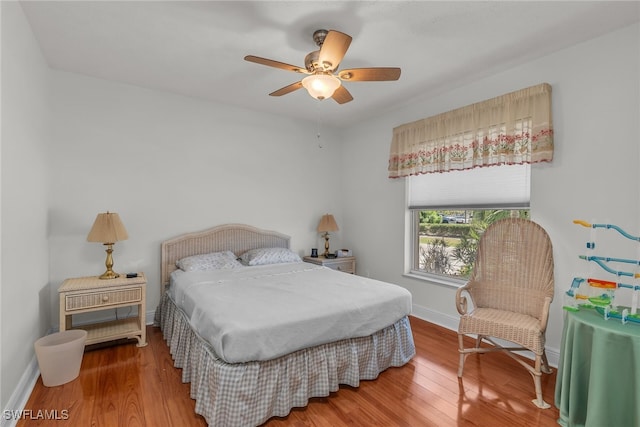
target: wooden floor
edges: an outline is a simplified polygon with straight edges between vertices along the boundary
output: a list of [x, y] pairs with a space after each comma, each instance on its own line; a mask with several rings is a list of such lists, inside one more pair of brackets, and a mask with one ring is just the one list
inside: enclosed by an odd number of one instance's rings
[[[463, 380], [457, 379], [457, 335], [451, 331], [411, 317], [417, 354], [408, 364], [400, 368], [390, 368], [373, 381], [363, 381], [358, 389], [346, 386], [326, 398], [313, 398], [307, 407], [294, 409], [287, 418], [272, 418], [264, 425], [269, 427], [282, 426], [408, 426], [493, 426], [557, 426], [558, 411], [553, 405], [556, 370], [550, 375], [543, 375], [542, 384], [545, 401], [552, 405], [551, 409], [542, 410], [533, 405], [534, 391], [531, 375], [514, 361], [502, 354], [471, 355], [467, 358]], [[25, 407], [25, 416], [18, 422], [18, 426], [58, 426], [65, 425], [106, 427], [165, 426], [185, 427], [206, 425], [205, 419], [194, 413], [194, 401], [189, 398], [189, 384], [181, 384], [181, 371], [175, 368], [159, 329], [148, 326], [147, 335], [149, 344], [141, 349], [132, 344], [119, 345], [85, 352], [79, 377], [73, 381], [58, 387], [45, 387], [39, 379]], [[47, 411], [49, 415], [57, 416], [59, 420], [45, 420]]]

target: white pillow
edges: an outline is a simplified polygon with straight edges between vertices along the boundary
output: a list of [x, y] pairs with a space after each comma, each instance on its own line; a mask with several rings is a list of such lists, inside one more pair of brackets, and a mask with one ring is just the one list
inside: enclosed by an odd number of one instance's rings
[[249, 250], [241, 255], [240, 258], [243, 264], [252, 266], [281, 263], [298, 262], [302, 261], [299, 255], [286, 248], [279, 248], [275, 247], [273, 248], [261, 248]]
[[233, 252], [229, 251], [223, 251], [191, 256], [180, 259], [176, 263], [176, 267], [184, 271], [201, 271], [206, 270], [229, 269], [242, 267], [241, 263], [237, 261], [237, 258]]

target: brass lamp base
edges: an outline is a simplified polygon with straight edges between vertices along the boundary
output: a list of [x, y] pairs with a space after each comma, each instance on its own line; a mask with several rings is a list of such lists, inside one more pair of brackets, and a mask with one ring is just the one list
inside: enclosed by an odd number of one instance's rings
[[99, 275], [99, 279], [114, 279], [120, 277], [120, 274], [116, 273], [115, 272], [111, 270], [108, 270], [100, 276]]
[[330, 233], [326, 232], [322, 235], [325, 239], [325, 250], [323, 254], [323, 256], [326, 258], [328, 256], [329, 252], [329, 234]]
[[106, 271], [98, 279], [114, 279], [119, 277], [120, 275], [112, 270], [113, 264], [113, 260], [112, 256], [113, 248], [112, 250], [113, 243], [104, 243], [105, 246], [108, 246], [106, 250], [107, 255], [105, 263], [106, 267]]

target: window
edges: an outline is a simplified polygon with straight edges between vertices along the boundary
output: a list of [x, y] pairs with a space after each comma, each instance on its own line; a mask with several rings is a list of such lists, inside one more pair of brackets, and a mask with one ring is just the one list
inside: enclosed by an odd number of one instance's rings
[[443, 279], [467, 279], [471, 272], [475, 257], [479, 238], [488, 225], [497, 220], [507, 217], [529, 218], [529, 209], [505, 209], [467, 210], [463, 209], [439, 210], [431, 210], [411, 209], [412, 228], [411, 240], [411, 273], [428, 276], [433, 276]]
[[408, 206], [411, 221], [408, 234], [406, 263], [411, 273], [435, 275], [440, 277], [464, 279], [470, 275], [479, 238], [488, 224], [503, 216], [529, 217], [530, 164], [553, 161], [553, 131], [551, 109], [551, 85], [543, 83], [440, 114], [395, 127], [390, 149], [388, 172], [390, 178], [405, 178], [407, 182]]
[[488, 225], [499, 219], [511, 216], [529, 218], [530, 179], [530, 164], [481, 168], [445, 173], [435, 173], [412, 176], [407, 179], [408, 191], [408, 208], [410, 212], [410, 273], [448, 281], [463, 280], [469, 278], [475, 257], [479, 238]]

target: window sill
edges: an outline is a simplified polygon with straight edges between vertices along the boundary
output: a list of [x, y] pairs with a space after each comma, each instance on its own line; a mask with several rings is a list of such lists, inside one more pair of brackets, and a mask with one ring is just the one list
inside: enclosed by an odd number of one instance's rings
[[421, 273], [411, 271], [402, 275], [406, 277], [419, 280], [449, 287], [454, 288], [459, 288], [467, 283], [467, 279], [460, 279], [448, 278], [431, 274]]

